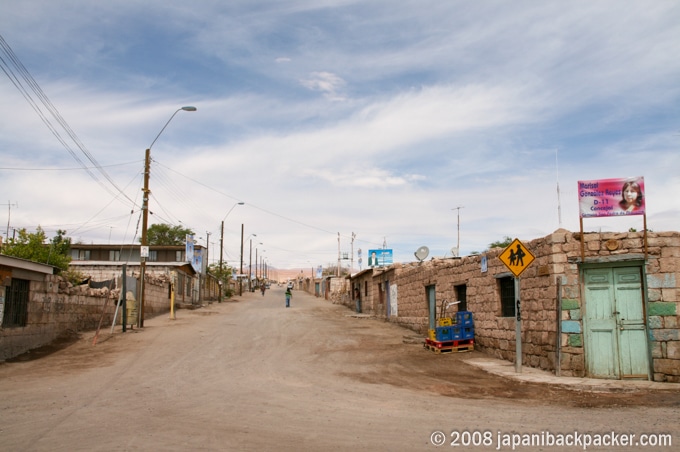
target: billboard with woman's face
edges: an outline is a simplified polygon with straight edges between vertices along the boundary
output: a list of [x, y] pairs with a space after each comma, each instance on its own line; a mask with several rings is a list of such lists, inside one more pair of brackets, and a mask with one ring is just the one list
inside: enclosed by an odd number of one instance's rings
[[644, 177], [621, 179], [606, 179], [586, 181], [578, 181], [579, 210], [580, 218], [628, 215], [645, 215]]

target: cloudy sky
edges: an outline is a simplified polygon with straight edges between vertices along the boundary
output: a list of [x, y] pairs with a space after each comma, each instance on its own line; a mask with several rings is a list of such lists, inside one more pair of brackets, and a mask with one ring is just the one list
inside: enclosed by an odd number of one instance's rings
[[[644, 176], [648, 227], [654, 231], [679, 230], [680, 211], [680, 3], [673, 1], [572, 1], [286, 0], [174, 1], [0, 0], [0, 153], [0, 227], [3, 237], [15, 229], [42, 227], [51, 238], [58, 228], [80, 243], [138, 243], [141, 232], [141, 194], [145, 149], [151, 146], [150, 222], [191, 227], [201, 244], [208, 245], [211, 262], [218, 260], [221, 223], [224, 219], [224, 258], [230, 265], [239, 261], [242, 224], [247, 243], [276, 268], [336, 265], [339, 250], [345, 254], [362, 249], [364, 268], [369, 248], [392, 248], [395, 261], [415, 261], [414, 250], [427, 245], [431, 257], [449, 256], [459, 240], [461, 255], [486, 249], [490, 243], [508, 236], [530, 241], [561, 228], [579, 231], [577, 181]], [[643, 227], [643, 217], [584, 219], [585, 230], [619, 231]], [[181, 106], [196, 106], [197, 112], [180, 112], [163, 128]]]

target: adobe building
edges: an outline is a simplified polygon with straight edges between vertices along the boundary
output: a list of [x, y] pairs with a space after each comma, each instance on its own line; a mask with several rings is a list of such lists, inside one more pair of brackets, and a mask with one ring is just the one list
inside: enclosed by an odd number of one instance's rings
[[[523, 244], [536, 259], [520, 273], [519, 284], [522, 364], [551, 371], [559, 375], [616, 379], [642, 379], [680, 383], [680, 289], [680, 232], [640, 233], [576, 233], [561, 229], [549, 235]], [[435, 259], [362, 271], [351, 278], [349, 291], [356, 287], [361, 290], [363, 311], [402, 325], [427, 336], [427, 329], [434, 328], [437, 318], [451, 316], [458, 310], [472, 311], [474, 319], [476, 348], [501, 359], [515, 361], [516, 347], [515, 276], [498, 256], [506, 250], [495, 248], [481, 254], [461, 258]], [[347, 306], [352, 307], [351, 297], [347, 297]]]
[[[189, 305], [198, 304], [204, 300], [211, 301], [219, 299], [220, 289], [217, 280], [206, 272], [206, 266], [202, 260], [198, 270], [187, 259], [184, 245], [151, 245], [149, 249], [149, 256], [146, 262], [147, 291], [158, 292], [159, 298], [170, 299], [167, 287], [174, 279], [176, 303]], [[69, 267], [78, 271], [96, 281], [102, 281], [118, 278], [122, 275], [123, 264], [126, 266], [128, 274], [138, 279], [141, 271], [140, 245], [108, 244], [71, 244], [71, 260]], [[203, 248], [197, 245], [195, 249], [202, 253]], [[136, 287], [127, 288], [136, 294]]]

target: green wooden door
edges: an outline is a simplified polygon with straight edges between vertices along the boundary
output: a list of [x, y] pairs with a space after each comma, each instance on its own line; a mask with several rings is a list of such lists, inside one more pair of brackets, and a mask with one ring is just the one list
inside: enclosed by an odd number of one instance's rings
[[435, 329], [436, 321], [436, 300], [435, 295], [436, 293], [434, 284], [426, 287], [426, 291], [428, 304], [429, 318], [429, 329]]
[[584, 320], [585, 334], [584, 333], [587, 371], [589, 375], [594, 377], [619, 379], [624, 378], [648, 378], [649, 370], [647, 348], [647, 339], [643, 305], [641, 268], [637, 267], [616, 267], [612, 268], [591, 268], [584, 271], [586, 306], [586, 315]]
[[622, 378], [649, 378], [648, 349], [644, 309], [643, 309], [641, 268], [637, 267], [612, 268], [614, 274], [616, 315], [619, 349], [619, 365]]

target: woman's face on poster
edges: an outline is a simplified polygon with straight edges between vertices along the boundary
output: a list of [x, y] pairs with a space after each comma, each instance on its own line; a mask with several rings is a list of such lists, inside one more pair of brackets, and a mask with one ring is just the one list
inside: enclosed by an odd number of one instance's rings
[[623, 197], [625, 201], [629, 204], [630, 204], [634, 203], [637, 199], [639, 194], [639, 189], [632, 184], [630, 184], [624, 189], [623, 193]]

